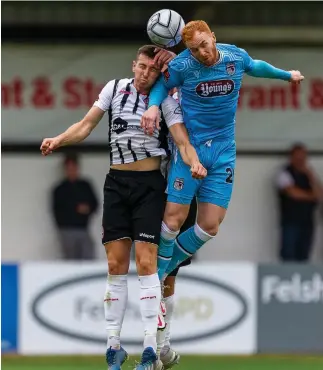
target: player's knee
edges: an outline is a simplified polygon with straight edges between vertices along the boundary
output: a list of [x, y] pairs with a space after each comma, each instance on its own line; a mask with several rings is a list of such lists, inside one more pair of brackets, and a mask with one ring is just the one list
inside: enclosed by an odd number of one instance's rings
[[142, 247], [140, 252], [136, 254], [136, 262], [138, 274], [143, 276], [146, 275], [150, 275], [156, 273], [157, 269], [157, 246], [152, 249], [150, 245], [147, 243], [147, 248], [143, 249]]
[[156, 261], [153, 261], [153, 257], [152, 259], [151, 256], [145, 256], [137, 260], [137, 264], [138, 274], [143, 276], [146, 275], [151, 275], [155, 273], [156, 273]]
[[120, 275], [127, 274], [128, 270], [128, 265], [127, 261], [123, 260], [119, 260], [119, 259], [112, 256], [109, 256], [108, 262], [108, 266], [109, 274], [112, 275]]
[[182, 225], [181, 220], [177, 219], [175, 217], [173, 218], [166, 218], [164, 219], [164, 223], [165, 223], [169, 230], [174, 232], [180, 230], [180, 229]]
[[182, 226], [187, 216], [189, 209], [189, 207], [184, 207], [169, 203], [167, 203], [167, 204], [164, 215], [164, 222], [170, 231], [178, 231]]
[[182, 212], [180, 211], [176, 212], [175, 210], [169, 210], [171, 211], [166, 211], [164, 215], [164, 222], [170, 231], [179, 231], [182, 226], [186, 218], [187, 214], [186, 210]]
[[215, 223], [209, 224], [207, 223], [203, 225], [199, 225], [200, 227], [204, 232], [205, 233], [212, 237], [216, 236], [218, 232], [220, 223]]

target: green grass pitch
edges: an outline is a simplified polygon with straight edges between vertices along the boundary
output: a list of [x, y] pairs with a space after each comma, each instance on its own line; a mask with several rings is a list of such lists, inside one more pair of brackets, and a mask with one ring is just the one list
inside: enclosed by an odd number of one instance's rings
[[[281, 356], [262, 356], [264, 355], [254, 356], [189, 356], [182, 356], [180, 364], [173, 368], [176, 370], [323, 370], [323, 356], [301, 356], [297, 355]], [[2, 357], [2, 369], [5, 370], [107, 370], [104, 358], [95, 356], [59, 356], [37, 357], [24, 357], [7, 355]], [[133, 370], [135, 363], [138, 358], [131, 356], [128, 362], [123, 365], [122, 370]]]

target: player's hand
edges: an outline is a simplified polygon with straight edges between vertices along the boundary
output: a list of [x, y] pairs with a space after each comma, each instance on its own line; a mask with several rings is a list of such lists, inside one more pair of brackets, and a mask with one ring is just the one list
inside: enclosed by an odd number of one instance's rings
[[206, 177], [207, 175], [207, 171], [200, 162], [195, 162], [191, 167], [190, 172], [191, 170], [192, 177], [196, 179], [202, 179]]
[[161, 69], [166, 65], [173, 59], [176, 57], [176, 54], [170, 51], [163, 49], [159, 48], [155, 48], [155, 52], [157, 52], [157, 53], [154, 58], [154, 63]]
[[52, 138], [45, 138], [42, 143], [40, 147], [40, 149], [42, 153], [43, 156], [46, 156], [50, 154], [61, 146], [60, 140], [56, 137]]
[[296, 84], [300, 84], [301, 81], [304, 80], [304, 76], [302, 75], [300, 71], [296, 70], [292, 70], [288, 72], [292, 73], [291, 74], [291, 77], [290, 82]]
[[143, 115], [141, 119], [141, 126], [146, 134], [152, 136], [154, 132], [155, 128], [160, 129], [159, 118], [159, 110], [158, 106], [151, 106]]

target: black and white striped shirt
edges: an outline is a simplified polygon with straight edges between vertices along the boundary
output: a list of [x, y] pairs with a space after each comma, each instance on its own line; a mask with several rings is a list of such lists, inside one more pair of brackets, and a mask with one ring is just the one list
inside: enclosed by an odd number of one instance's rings
[[110, 157], [111, 165], [129, 163], [151, 157], [168, 155], [168, 147], [167, 142], [168, 128], [177, 123], [183, 123], [183, 118], [181, 109], [178, 103], [171, 97], [167, 97], [161, 105], [161, 131], [156, 130], [152, 136], [146, 135], [141, 127], [141, 118], [148, 106], [148, 96], [140, 94], [133, 85], [133, 79], [110, 80], [103, 89], [94, 105], [98, 107], [102, 110], [109, 113], [109, 135]]

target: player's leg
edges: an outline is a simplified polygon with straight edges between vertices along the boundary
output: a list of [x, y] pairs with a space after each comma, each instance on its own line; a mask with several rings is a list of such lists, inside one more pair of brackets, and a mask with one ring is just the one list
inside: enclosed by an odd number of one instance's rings
[[162, 364], [157, 357], [157, 325], [161, 296], [161, 286], [157, 271], [157, 251], [160, 238], [160, 225], [162, 220], [164, 208], [164, 194], [165, 184], [164, 179], [159, 171], [149, 171], [152, 173], [146, 175], [141, 173], [139, 179], [135, 180], [139, 182], [138, 191], [133, 199], [130, 199], [133, 206], [132, 218], [133, 232], [133, 236], [136, 246], [136, 262], [140, 285], [140, 298], [139, 303], [144, 329], [144, 349], [140, 364], [138, 364], [137, 369], [148, 369], [149, 363], [153, 363], [154, 369], [162, 369]]
[[[178, 273], [180, 268], [188, 265], [191, 263], [191, 259], [187, 259], [167, 276], [164, 282], [163, 300], [164, 300], [166, 316], [165, 314], [166, 329], [162, 338], [162, 347], [160, 357], [164, 365], [165, 369], [168, 369], [179, 363], [180, 356], [177, 352], [172, 349], [170, 345], [171, 331], [171, 324], [173, 316], [174, 310], [174, 301], [175, 287], [176, 277]], [[190, 206], [189, 213], [185, 221], [180, 230], [180, 234], [184, 232], [188, 229], [195, 224], [197, 213], [197, 202], [195, 196], [192, 201]]]
[[127, 278], [129, 266], [131, 245], [132, 243], [131, 237], [132, 233], [130, 216], [124, 202], [124, 192], [127, 193], [121, 183], [119, 179], [109, 174], [107, 176], [104, 188], [104, 200], [102, 226], [102, 242], [105, 248], [108, 264], [108, 274], [104, 299], [104, 310], [106, 323], [107, 337], [107, 344], [106, 359], [109, 370], [120, 370], [122, 363], [127, 359], [127, 354], [120, 345], [120, 334], [127, 304], [128, 295]]
[[191, 202], [200, 183], [200, 180], [193, 179], [191, 176], [190, 169], [183, 161], [178, 151], [176, 151], [173, 158], [168, 179], [167, 193], [168, 195], [166, 207], [161, 229], [161, 238], [158, 251], [158, 273], [161, 280], [162, 280], [169, 263], [172, 258], [173, 254], [175, 240], [179, 233], [182, 226], [188, 215]]
[[198, 217], [195, 225], [179, 236], [176, 240], [174, 251], [172, 259], [167, 268], [166, 273], [170, 272], [178, 266], [181, 262], [195, 254], [204, 244], [216, 236], [220, 225], [224, 218], [230, 201], [233, 187], [233, 181], [235, 164], [236, 148], [234, 140], [229, 142], [213, 142], [209, 145], [203, 145], [204, 156], [208, 162], [208, 173], [207, 178], [203, 179], [197, 195], [198, 199]]
[[179, 363], [180, 356], [175, 351], [170, 348], [170, 337], [171, 323], [173, 315], [174, 309], [174, 300], [175, 284], [176, 276], [178, 272], [179, 268], [177, 268], [169, 275], [168, 275], [164, 281], [163, 298], [163, 303], [165, 307], [165, 318], [166, 328], [162, 331], [158, 330], [157, 340], [158, 346], [160, 349], [160, 358], [163, 364], [165, 369], [168, 369]]
[[157, 350], [156, 336], [157, 332], [157, 324], [161, 294], [160, 283], [157, 272], [157, 245], [147, 242], [142, 242], [136, 241], [136, 262], [140, 285], [140, 308], [142, 319], [144, 326], [144, 348], [152, 347], [156, 353]]
[[104, 300], [105, 316], [107, 326], [108, 342], [108, 348], [120, 349], [120, 334], [126, 308], [128, 296], [127, 278], [130, 260], [130, 253], [132, 242], [129, 238], [123, 239], [105, 243], [105, 247], [108, 263], [108, 275]]

